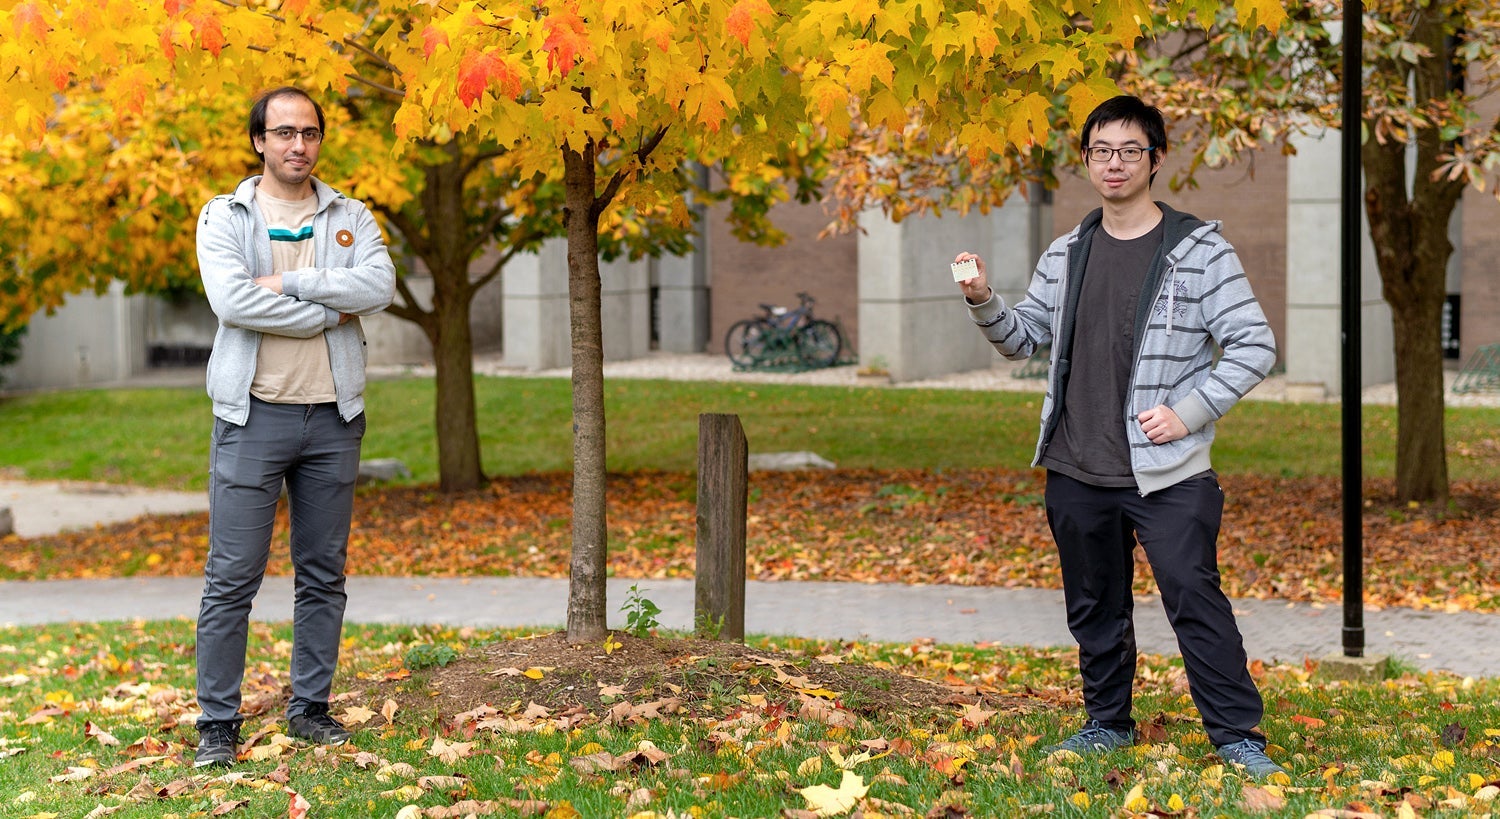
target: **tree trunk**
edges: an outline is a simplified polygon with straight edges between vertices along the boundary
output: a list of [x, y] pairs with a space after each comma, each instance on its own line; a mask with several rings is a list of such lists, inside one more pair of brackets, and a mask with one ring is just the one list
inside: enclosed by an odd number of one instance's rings
[[598, 217], [594, 147], [592, 142], [581, 151], [564, 147], [565, 216], [568, 250], [574, 437], [573, 502], [573, 535], [566, 639], [573, 643], [600, 641], [606, 634], [606, 569], [607, 565], [605, 425], [601, 312], [601, 283], [598, 262]]
[[433, 350], [435, 369], [435, 419], [441, 491], [453, 492], [477, 489], [485, 482], [480, 459], [473, 378], [471, 308], [474, 290], [469, 280], [471, 256], [467, 251], [463, 157], [455, 142], [450, 149], [450, 161], [427, 166], [421, 199], [427, 228], [426, 261], [433, 279], [432, 320], [425, 325]]
[[[1453, 249], [1447, 229], [1465, 185], [1438, 174], [1439, 158], [1448, 148], [1434, 128], [1417, 128], [1409, 136], [1416, 149], [1414, 166], [1408, 176], [1408, 144], [1388, 134], [1384, 141], [1370, 136], [1362, 147], [1366, 210], [1382, 283], [1382, 295], [1392, 311], [1398, 412], [1396, 479], [1396, 502], [1446, 503], [1449, 492], [1444, 429], [1445, 412], [1441, 331], [1441, 312], [1446, 293], [1446, 266]], [[1432, 54], [1409, 69], [1414, 98], [1418, 104], [1447, 94], [1449, 46], [1440, 10], [1414, 16], [1411, 40], [1427, 45]], [[1376, 70], [1403, 71], [1409, 68], [1386, 57], [1375, 61]]]
[[440, 274], [435, 270], [433, 307], [435, 332], [428, 336], [432, 344], [435, 368], [435, 422], [441, 492], [456, 492], [477, 489], [484, 483], [477, 429], [473, 372], [472, 332], [469, 313], [472, 299], [454, 285], [467, 280], [467, 265], [460, 269]]

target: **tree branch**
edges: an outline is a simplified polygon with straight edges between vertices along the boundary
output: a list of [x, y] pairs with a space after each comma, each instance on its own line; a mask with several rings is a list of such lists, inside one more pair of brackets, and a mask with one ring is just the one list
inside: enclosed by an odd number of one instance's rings
[[[603, 213], [615, 196], [625, 180], [627, 170], [623, 168], [614, 174], [606, 185], [604, 192], [596, 196], [591, 211], [596, 218]], [[634, 152], [639, 166], [644, 167], [649, 156], [661, 143], [668, 131], [668, 126], [661, 126], [653, 136]]]
[[371, 206], [388, 220], [401, 234], [413, 253], [420, 257], [425, 257], [433, 252], [433, 248], [418, 226], [409, 219], [401, 212], [377, 201], [372, 201]]

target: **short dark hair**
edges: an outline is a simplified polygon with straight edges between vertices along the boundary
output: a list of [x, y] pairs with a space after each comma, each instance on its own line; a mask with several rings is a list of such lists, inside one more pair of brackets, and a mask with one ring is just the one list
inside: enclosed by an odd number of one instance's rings
[[1146, 135], [1150, 148], [1154, 149], [1150, 155], [1153, 168], [1150, 180], [1153, 184], [1156, 173], [1164, 159], [1168, 149], [1165, 120], [1161, 110], [1132, 95], [1119, 95], [1102, 103], [1093, 110], [1084, 124], [1080, 138], [1080, 151], [1084, 152], [1090, 143], [1090, 136], [1102, 126], [1116, 122], [1139, 127]]
[[282, 86], [266, 92], [259, 97], [252, 106], [249, 117], [248, 130], [252, 149], [260, 157], [260, 152], [255, 146], [255, 138], [263, 136], [266, 126], [266, 113], [269, 103], [274, 99], [290, 96], [301, 97], [313, 105], [318, 121], [318, 130], [326, 132], [326, 124], [323, 109], [308, 93], [294, 86]]

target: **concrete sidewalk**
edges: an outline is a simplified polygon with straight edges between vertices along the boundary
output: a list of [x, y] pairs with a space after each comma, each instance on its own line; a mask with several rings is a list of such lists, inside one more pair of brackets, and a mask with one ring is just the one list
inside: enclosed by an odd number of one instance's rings
[[[1061, 592], [1052, 590], [823, 582], [749, 582], [745, 625], [749, 633], [897, 642], [928, 638], [947, 643], [991, 642], [1009, 645], [1070, 646]], [[455, 626], [560, 628], [566, 621], [567, 581], [530, 578], [398, 578], [353, 576], [349, 580], [349, 623], [447, 624]], [[23, 625], [72, 621], [195, 618], [202, 584], [199, 578], [124, 579], [0, 582], [0, 625]], [[1500, 615], [1386, 609], [1365, 612], [1367, 654], [1386, 654], [1425, 670], [1445, 670], [1468, 676], [1500, 676]], [[1249, 655], [1260, 660], [1299, 662], [1340, 652], [1342, 607], [1245, 599], [1233, 601]], [[693, 625], [693, 580], [609, 580], [610, 627], [623, 628], [625, 616], [617, 610], [631, 584], [663, 610], [658, 619], [664, 627], [687, 630]], [[1177, 646], [1156, 598], [1139, 597], [1136, 606], [1137, 640], [1142, 652], [1176, 655]], [[254, 618], [273, 621], [291, 620], [291, 578], [268, 576], [253, 611]]]
[[90, 528], [97, 524], [119, 523], [148, 515], [179, 514], [208, 510], [207, 492], [175, 492], [145, 489], [100, 483], [0, 480], [0, 508], [9, 508], [15, 534], [27, 539], [70, 529]]

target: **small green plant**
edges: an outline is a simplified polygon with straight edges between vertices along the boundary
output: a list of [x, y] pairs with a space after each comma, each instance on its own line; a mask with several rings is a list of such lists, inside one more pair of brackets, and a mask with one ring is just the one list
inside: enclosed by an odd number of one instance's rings
[[406, 652], [403, 659], [407, 669], [415, 671], [429, 668], [445, 666], [457, 659], [459, 655], [453, 648], [443, 644], [422, 643], [413, 646]]
[[1406, 676], [1421, 674], [1421, 668], [1408, 659], [1395, 655], [1391, 655], [1386, 660], [1384, 671], [1384, 679], [1399, 679]]
[[626, 615], [626, 629], [635, 637], [644, 637], [660, 627], [657, 617], [662, 611], [653, 601], [643, 596], [637, 584], [632, 584], [626, 595], [626, 599], [620, 610]]
[[699, 637], [710, 640], [719, 640], [724, 627], [726, 618], [723, 614], [715, 618], [706, 613], [699, 613], [695, 618], [695, 634]]

